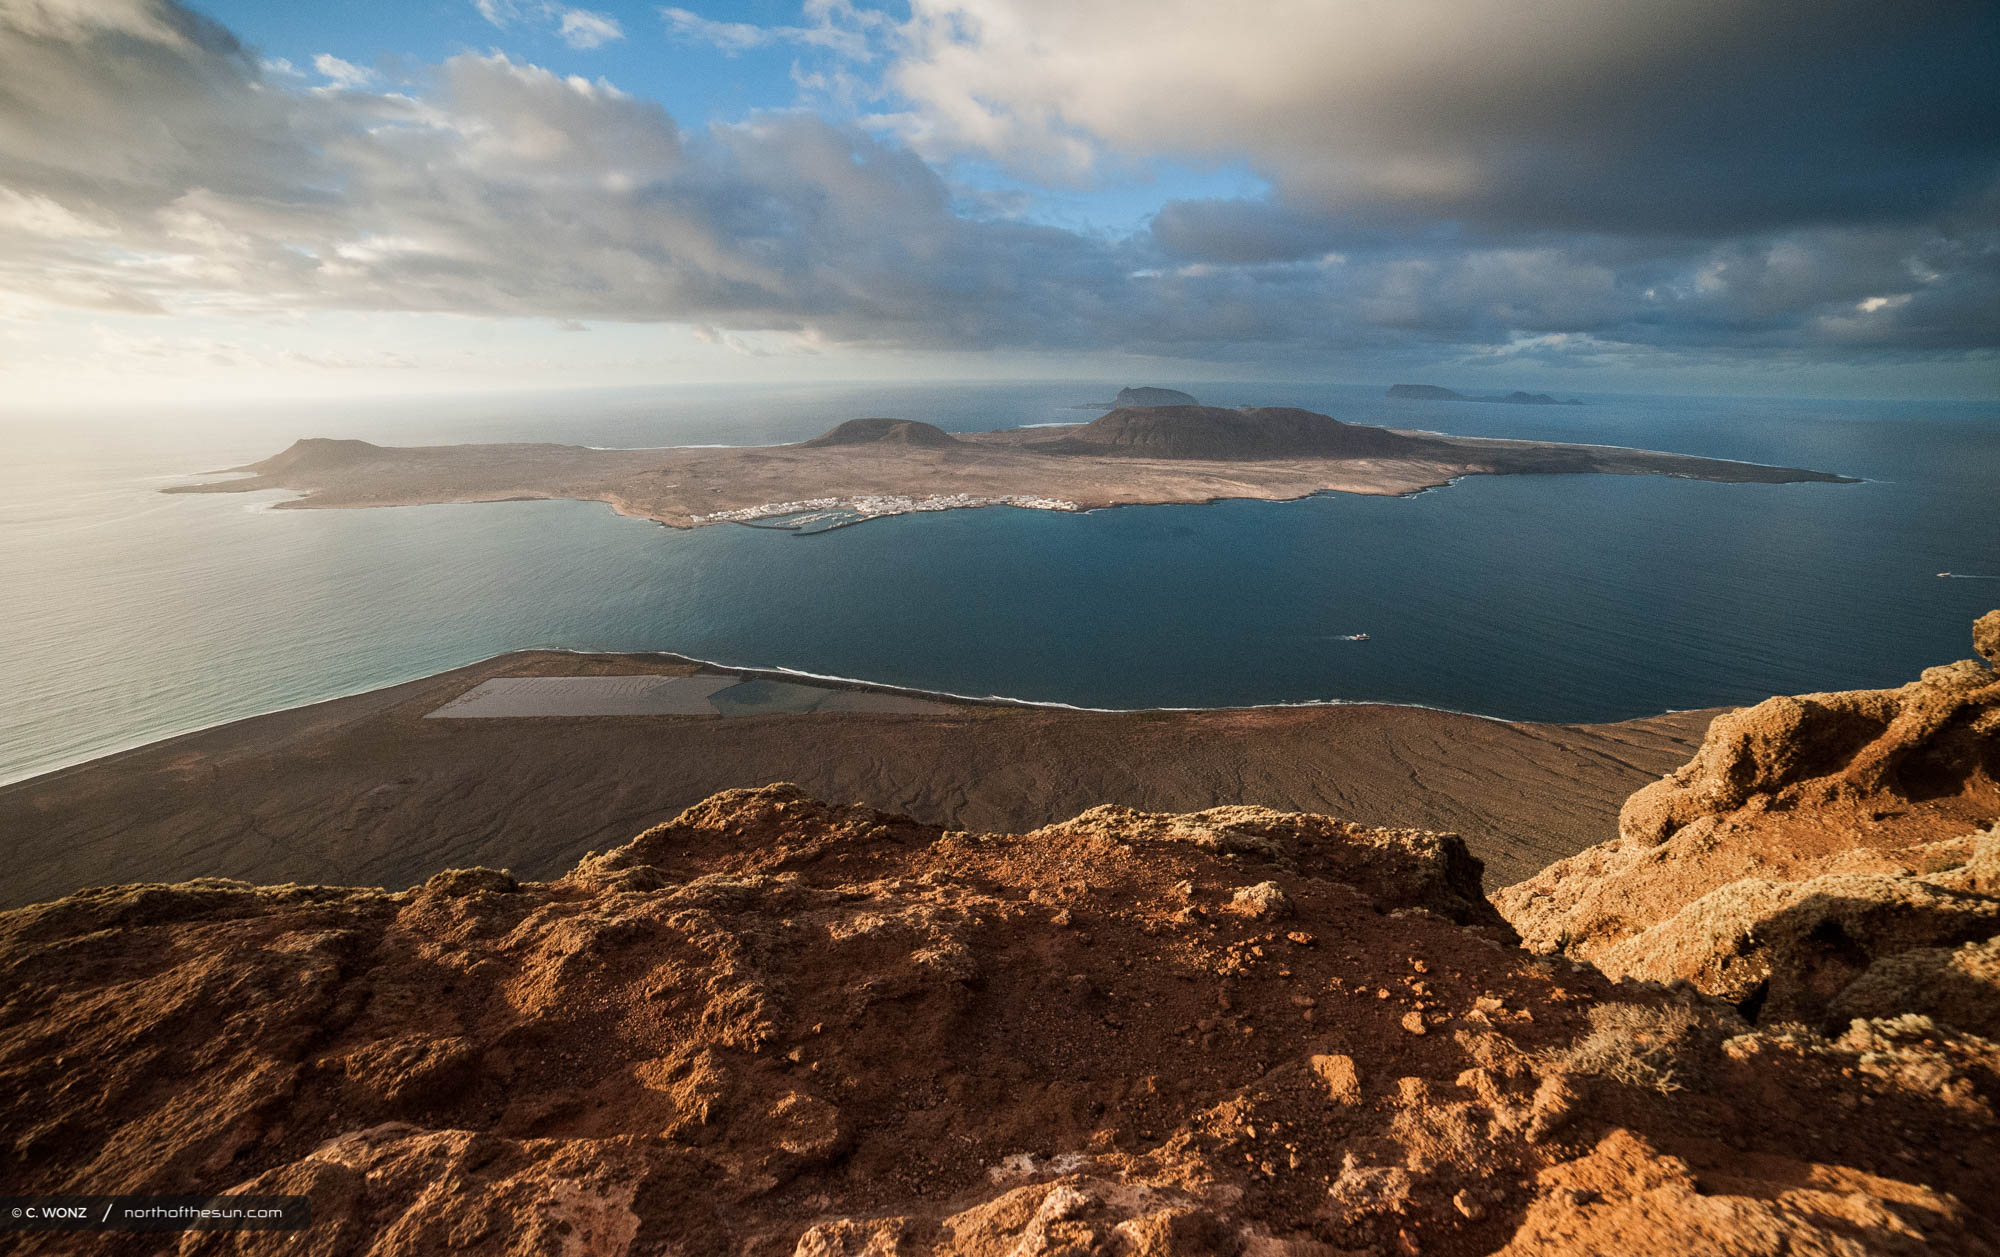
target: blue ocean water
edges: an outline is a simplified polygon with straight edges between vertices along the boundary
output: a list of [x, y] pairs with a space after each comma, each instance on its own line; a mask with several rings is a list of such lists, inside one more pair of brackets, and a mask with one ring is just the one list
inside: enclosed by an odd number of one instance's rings
[[1404, 499], [1326, 495], [1298, 502], [1130, 508], [1076, 515], [997, 508], [893, 518], [810, 537], [736, 526], [676, 532], [586, 503], [539, 502], [337, 511], [270, 511], [278, 495], [164, 496], [156, 490], [191, 473], [263, 457], [302, 435], [354, 436], [389, 443], [535, 439], [609, 446], [772, 442], [811, 436], [845, 418], [886, 413], [964, 430], [1090, 418], [1068, 406], [1109, 396], [1118, 382], [621, 392], [152, 415], [145, 420], [0, 420], [0, 583], [8, 613], [0, 667], [0, 782], [198, 727], [413, 678], [520, 647], [654, 650], [951, 692], [1118, 708], [1344, 701], [1417, 703], [1512, 718], [1591, 721], [1757, 699], [1773, 693], [1894, 684], [1968, 652], [1968, 622], [2000, 596], [2000, 405], [1587, 397], [1588, 406], [1552, 408], [1386, 401], [1379, 388], [1206, 384], [1192, 390], [1214, 404], [1303, 404], [1344, 418], [1465, 434], [1592, 441], [1821, 468], [1866, 478], [1858, 485], [1720, 485], [1655, 477], [1479, 477]]

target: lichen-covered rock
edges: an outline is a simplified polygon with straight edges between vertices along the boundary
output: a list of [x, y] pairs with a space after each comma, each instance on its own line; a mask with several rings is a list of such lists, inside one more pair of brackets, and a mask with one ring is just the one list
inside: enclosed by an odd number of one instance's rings
[[[1907, 949], [1949, 947], [1991, 936], [2000, 893], [2000, 833], [1989, 827], [2000, 813], [2000, 678], [1980, 660], [1927, 669], [1921, 679], [1898, 689], [1777, 698], [1718, 718], [1691, 763], [1627, 800], [1619, 839], [1591, 848], [1493, 896], [1495, 903], [1533, 951], [1566, 953], [1617, 976], [1689, 981], [1709, 993], [1740, 1002], [1761, 1018], [1818, 1021], [1842, 1016], [1841, 991], [1877, 964]], [[2000, 618], [1996, 611], [1975, 625], [1975, 645], [1986, 655]], [[1891, 965], [1869, 987], [1868, 1009], [1892, 1011], [1883, 1001]]]
[[1920, 679], [1898, 689], [1780, 697], [1716, 718], [1694, 760], [1670, 776], [1633, 794], [1620, 813], [1620, 836], [1631, 844], [1658, 845], [1700, 818], [1721, 817], [1753, 804], [1761, 810], [1862, 802], [1872, 809], [1994, 784], [1996, 761], [1994, 712], [2000, 709], [2000, 677], [1980, 661], [1968, 660], [1926, 670]]
[[1742, 1006], [1746, 1012], [1764, 1021], [1822, 1023], [1836, 997], [1881, 959], [1910, 950], [1986, 937], [2000, 930], [2000, 900], [1941, 889], [1920, 878], [1879, 874], [1837, 874], [1795, 882], [1744, 879], [1714, 891], [1662, 922], [1597, 954], [1596, 963], [1609, 975], [1661, 982], [1683, 981]]
[[1280, 919], [1291, 914], [1291, 902], [1276, 882], [1265, 881], [1235, 891], [1228, 905], [1228, 910], [1254, 918]]
[[1277, 866], [1355, 886], [1384, 908], [1423, 908], [1460, 923], [1507, 929], [1486, 899], [1481, 882], [1483, 865], [1456, 835], [1417, 830], [1378, 829], [1308, 813], [1286, 813], [1255, 806], [1220, 807], [1184, 815], [1148, 813], [1120, 806], [1100, 806], [1062, 823], [1038, 831], [1036, 836], [1097, 839], [1131, 848], [1149, 848], [1155, 844], [1185, 844], [1226, 856], [1259, 856]]
[[1994, 667], [2000, 668], [2000, 608], [1985, 614], [1976, 621], [1973, 628], [1973, 640], [1976, 652]]
[[1908, 1013], [1919, 1014], [1968, 1033], [2000, 1042], [2000, 935], [1954, 948], [1917, 948], [1892, 954], [1873, 962], [1858, 978], [1844, 987], [1828, 1006], [1828, 1019], [1837, 1022], [1859, 1019], [1881, 1019]]

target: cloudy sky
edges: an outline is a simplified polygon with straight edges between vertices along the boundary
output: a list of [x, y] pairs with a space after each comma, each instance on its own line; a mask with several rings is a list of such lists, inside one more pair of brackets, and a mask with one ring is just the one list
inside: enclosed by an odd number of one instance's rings
[[2000, 389], [2000, 4], [1922, 0], [1088, 0], [742, 0], [672, 6], [543, 0], [209, 0], [0, 0], [0, 372], [14, 401], [309, 394], [746, 379], [1051, 376], [1398, 380], [1571, 389], [1993, 398]]

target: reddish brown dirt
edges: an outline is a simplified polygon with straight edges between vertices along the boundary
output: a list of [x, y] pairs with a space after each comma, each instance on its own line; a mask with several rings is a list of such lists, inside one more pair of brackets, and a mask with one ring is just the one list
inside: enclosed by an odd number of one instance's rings
[[[1479, 868], [1456, 838], [1242, 808], [1171, 817], [1108, 807], [1024, 836], [947, 831], [778, 786], [723, 794], [546, 884], [481, 869], [441, 873], [408, 893], [195, 882], [98, 890], [0, 916], [0, 1179], [14, 1191], [307, 1192], [319, 1221], [297, 1236], [188, 1235], [177, 1251], [336, 1254], [1132, 1254], [1136, 1255], [2000, 1253], [2000, 1048], [1914, 1016], [1859, 1023], [1836, 1041], [1799, 1030], [1761, 1033], [1694, 994], [1615, 986], [1593, 970], [1521, 951], [1479, 892]], [[130, 1253], [131, 1237], [17, 1237], [27, 1252]]]

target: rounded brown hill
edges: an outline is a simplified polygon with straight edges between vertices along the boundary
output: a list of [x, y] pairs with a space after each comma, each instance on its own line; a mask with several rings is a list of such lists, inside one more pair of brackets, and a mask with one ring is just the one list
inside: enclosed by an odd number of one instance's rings
[[1085, 425], [1060, 440], [1032, 447], [1047, 453], [1108, 455], [1187, 460], [1255, 460], [1259, 459], [1391, 457], [1411, 454], [1418, 443], [1403, 435], [1379, 428], [1344, 423], [1324, 414], [1288, 407], [1233, 409], [1197, 405], [1124, 407]]
[[303, 438], [276, 455], [238, 470], [255, 470], [270, 477], [292, 472], [308, 472], [341, 468], [377, 461], [385, 456], [384, 448], [359, 439]]
[[928, 447], [954, 447], [962, 444], [949, 434], [934, 425], [920, 421], [881, 417], [872, 417], [845, 421], [819, 437], [800, 443], [804, 448], [814, 448], [879, 444]]

